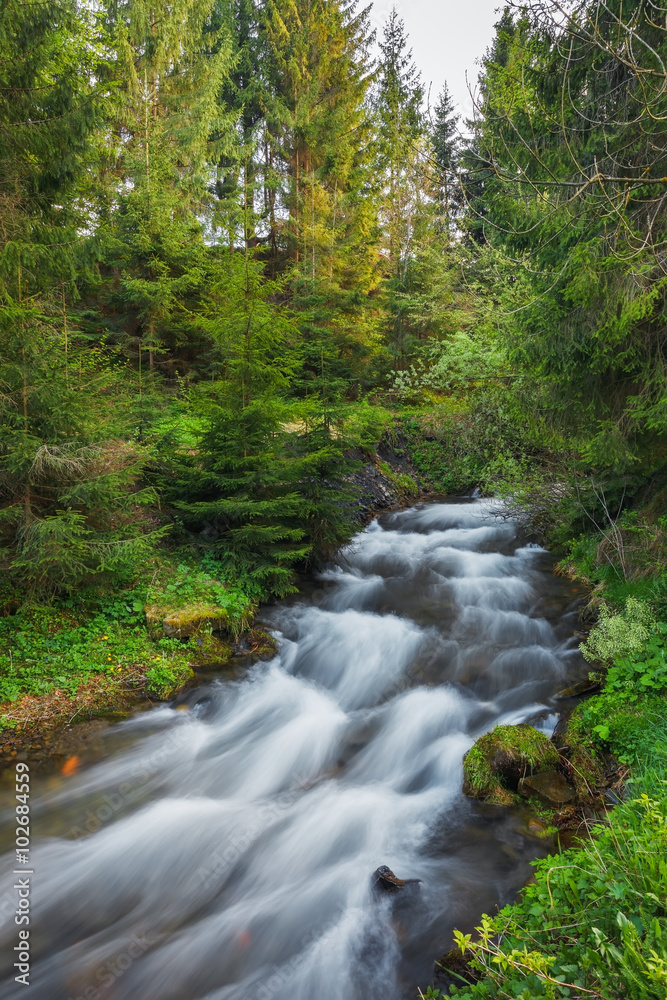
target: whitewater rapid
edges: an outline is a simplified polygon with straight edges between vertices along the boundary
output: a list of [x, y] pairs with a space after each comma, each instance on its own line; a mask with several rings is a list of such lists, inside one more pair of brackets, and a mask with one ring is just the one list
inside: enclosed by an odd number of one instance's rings
[[[573, 595], [552, 574], [549, 554], [525, 543], [494, 501], [436, 503], [389, 516], [371, 524], [301, 596], [266, 612], [280, 649], [274, 661], [255, 665], [241, 681], [214, 680], [188, 692], [174, 705], [160, 707], [111, 727], [106, 756], [73, 776], [37, 777], [32, 802], [31, 986], [14, 983], [10, 954], [17, 935], [11, 901], [14, 855], [5, 856], [0, 874], [1, 997], [47, 1000], [401, 1000], [429, 979], [434, 960], [449, 944], [453, 926], [469, 929], [482, 912], [511, 899], [529, 874], [529, 861], [546, 848], [530, 837], [521, 815], [467, 801], [461, 794], [463, 756], [477, 737], [498, 723], [532, 722], [550, 733], [555, 722], [553, 694], [583, 674], [574, 634], [576, 611]], [[422, 884], [407, 902], [373, 893], [370, 876], [382, 863]], [[7, 795], [1, 824], [13, 835]]]

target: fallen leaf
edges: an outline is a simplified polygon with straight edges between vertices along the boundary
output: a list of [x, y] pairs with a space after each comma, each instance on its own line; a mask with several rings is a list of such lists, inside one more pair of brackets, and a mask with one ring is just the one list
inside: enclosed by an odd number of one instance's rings
[[65, 776], [69, 776], [75, 773], [78, 769], [80, 765], [80, 761], [78, 756], [73, 756], [68, 758], [62, 768], [61, 773]]

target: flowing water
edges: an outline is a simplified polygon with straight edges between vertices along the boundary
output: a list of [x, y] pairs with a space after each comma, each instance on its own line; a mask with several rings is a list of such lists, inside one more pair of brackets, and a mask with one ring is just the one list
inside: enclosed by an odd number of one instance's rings
[[[270, 626], [280, 638], [280, 654], [272, 663], [258, 664], [240, 681], [212, 680], [189, 692], [174, 706], [153, 709], [110, 729], [101, 758], [70, 777], [38, 774], [32, 790], [31, 923], [32, 968], [29, 992], [13, 981], [11, 952], [17, 940], [11, 854], [0, 872], [1, 997], [52, 1000], [401, 1000], [430, 978], [434, 959], [450, 944], [452, 927], [470, 928], [482, 912], [510, 900], [530, 874], [529, 861], [548, 847], [529, 835], [524, 814], [471, 802], [461, 795], [462, 757], [478, 736], [496, 724], [529, 721], [550, 733], [555, 721], [553, 695], [584, 671], [573, 633], [578, 607], [570, 586], [553, 575], [549, 554], [522, 541], [516, 525], [500, 516], [493, 501], [437, 503], [385, 517], [361, 534], [309, 591], [270, 610]], [[422, 880], [417, 890], [384, 897], [371, 889], [371, 874], [384, 863], [402, 877]], [[4, 793], [5, 846], [13, 842], [12, 800]]]

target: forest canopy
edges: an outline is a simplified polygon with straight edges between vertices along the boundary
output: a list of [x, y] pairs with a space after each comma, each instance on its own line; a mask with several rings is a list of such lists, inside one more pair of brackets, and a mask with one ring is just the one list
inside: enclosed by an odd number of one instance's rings
[[442, 491], [530, 488], [535, 469], [571, 501], [561, 519], [570, 533], [589, 516], [618, 516], [633, 498], [660, 487], [665, 445], [665, 142], [667, 32], [663, 8], [650, 2], [510, 3], [499, 16], [494, 42], [482, 61], [473, 122], [461, 123], [447, 89], [433, 98], [415, 65], [403, 23], [395, 10], [377, 38], [365, 8], [349, 0], [199, 0], [32, 4], [5, 0], [0, 7], [0, 484], [3, 561], [13, 584], [48, 596], [130, 579], [155, 547], [185, 545], [243, 579], [256, 598], [291, 589], [294, 569], [324, 558], [351, 533], [354, 471], [388, 431], [404, 438], [431, 487]]

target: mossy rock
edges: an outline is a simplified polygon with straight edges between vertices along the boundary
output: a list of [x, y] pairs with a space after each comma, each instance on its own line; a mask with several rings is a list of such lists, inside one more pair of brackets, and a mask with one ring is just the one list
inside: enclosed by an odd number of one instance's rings
[[197, 604], [184, 607], [166, 615], [162, 622], [162, 630], [165, 636], [172, 638], [187, 638], [205, 633], [226, 631], [229, 624], [229, 617], [226, 610], [218, 606]]
[[464, 758], [464, 794], [472, 798], [480, 799], [496, 804], [508, 805], [518, 801], [517, 790], [521, 779], [529, 775], [555, 770], [559, 763], [559, 754], [553, 743], [542, 733], [526, 723], [515, 726], [499, 726], [479, 739]]
[[242, 656], [250, 656], [254, 662], [261, 661], [270, 661], [277, 655], [278, 649], [278, 645], [275, 639], [268, 633], [259, 629], [251, 629], [249, 632], [245, 633], [236, 646], [237, 653]]
[[233, 657], [234, 651], [231, 645], [211, 634], [200, 634], [191, 638], [189, 647], [192, 652], [190, 664], [195, 670], [212, 669], [225, 666]]

